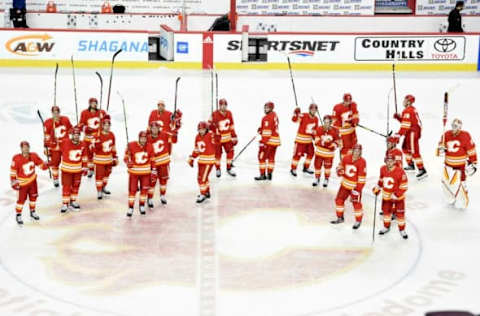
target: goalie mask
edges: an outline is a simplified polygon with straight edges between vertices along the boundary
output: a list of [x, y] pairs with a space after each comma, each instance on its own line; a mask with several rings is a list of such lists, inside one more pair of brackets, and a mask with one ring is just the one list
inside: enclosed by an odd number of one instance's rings
[[462, 125], [463, 125], [461, 120], [457, 118], [453, 120], [452, 124], [452, 128], [454, 132], [457, 132], [461, 130], [462, 129]]

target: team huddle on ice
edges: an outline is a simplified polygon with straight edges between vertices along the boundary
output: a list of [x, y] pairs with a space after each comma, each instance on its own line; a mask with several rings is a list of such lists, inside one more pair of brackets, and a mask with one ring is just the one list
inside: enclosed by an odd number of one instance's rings
[[[36, 210], [37, 188], [35, 166], [51, 171], [54, 186], [62, 185], [62, 213], [80, 208], [78, 197], [82, 176], [95, 177], [98, 200], [112, 193], [107, 190], [108, 180], [113, 168], [119, 164], [115, 142], [115, 136], [110, 130], [111, 122], [109, 114], [98, 108], [98, 101], [91, 97], [88, 109], [84, 110], [77, 125], [73, 127], [68, 117], [60, 115], [60, 108], [54, 104], [51, 110], [53, 116], [44, 122], [44, 144], [47, 163], [30, 150], [29, 142], [21, 141], [21, 153], [13, 157], [10, 176], [12, 189], [19, 191], [16, 206], [16, 222], [23, 225], [22, 211], [28, 197], [31, 217], [35, 220], [39, 220]], [[366, 162], [362, 155], [362, 146], [358, 143], [355, 129], [359, 124], [359, 112], [349, 93], [343, 95], [343, 102], [334, 106], [332, 115], [325, 115], [319, 122], [317, 104], [310, 104], [308, 112], [302, 114], [300, 108], [295, 109], [292, 120], [299, 124], [290, 173], [296, 177], [299, 160], [304, 156], [303, 173], [314, 174], [313, 186], [319, 186], [323, 166], [323, 188], [328, 186], [335, 150], [339, 148], [340, 162], [336, 169], [337, 174], [342, 180], [335, 200], [337, 217], [331, 224], [343, 224], [345, 201], [350, 197], [354, 210], [355, 222], [352, 229], [358, 229], [361, 225], [363, 216], [362, 193], [366, 180]], [[127, 216], [132, 217], [137, 192], [139, 191], [139, 212], [145, 214], [145, 204], [152, 209], [156, 183], [159, 182], [161, 204], [167, 204], [166, 194], [172, 145], [176, 143], [181, 124], [182, 114], [180, 110], [168, 112], [163, 101], [158, 101], [158, 109], [152, 111], [149, 118], [147, 130], [139, 133], [138, 140], [128, 143], [123, 159], [127, 166], [129, 175]], [[403, 101], [404, 109], [401, 114], [395, 113], [394, 118], [400, 122], [400, 129], [394, 136], [387, 135], [387, 150], [385, 156], [385, 165], [380, 168], [379, 181], [373, 189], [375, 196], [382, 192], [382, 206], [384, 226], [379, 233], [384, 234], [389, 231], [392, 217], [396, 216], [401, 236], [406, 239], [405, 224], [405, 194], [408, 187], [406, 172], [418, 170], [416, 177], [419, 181], [427, 176], [420, 153], [419, 141], [422, 131], [421, 121], [414, 106], [415, 98], [408, 94]], [[238, 142], [232, 114], [227, 108], [227, 100], [221, 99], [218, 103], [218, 110], [213, 112], [209, 121], [199, 123], [194, 149], [187, 162], [192, 168], [197, 158], [198, 170], [197, 180], [200, 190], [196, 202], [201, 203], [210, 198], [209, 174], [215, 164], [217, 178], [221, 176], [220, 160], [224, 151], [227, 158], [227, 173], [233, 177], [237, 176], [233, 170], [234, 148]], [[444, 132], [439, 142], [437, 154], [445, 156], [445, 165], [442, 180], [442, 186], [448, 202], [464, 208], [468, 207], [468, 193], [465, 182], [467, 176], [472, 176], [476, 171], [477, 159], [475, 145], [468, 132], [462, 130], [462, 122], [455, 118], [452, 123], [452, 129]], [[258, 130], [260, 137], [258, 157], [260, 175], [254, 179], [258, 181], [272, 180], [275, 163], [276, 148], [281, 144], [278, 128], [279, 121], [272, 102], [267, 102], [264, 106], [265, 115]], [[402, 151], [395, 147], [403, 137]], [[403, 169], [403, 154], [408, 165]], [[314, 158], [314, 172], [309, 168]]]

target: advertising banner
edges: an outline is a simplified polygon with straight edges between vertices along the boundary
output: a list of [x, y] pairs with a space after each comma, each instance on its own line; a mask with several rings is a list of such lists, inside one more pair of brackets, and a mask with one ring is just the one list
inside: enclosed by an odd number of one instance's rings
[[88, 61], [93, 60], [97, 61], [110, 60], [112, 56], [117, 50], [122, 49], [123, 51], [118, 60], [129, 61], [147, 61], [149, 49], [148, 46], [148, 33], [128, 33], [78, 32], [12, 31], [0, 31], [0, 58], [5, 59], [42, 60], [55, 60], [69, 59], [73, 55], [75, 59]]
[[316, 0], [302, 1], [298, 0], [286, 1], [274, 0], [270, 1], [260, 0], [237, 0], [237, 10], [239, 14], [264, 15], [374, 15], [375, 1], [373, 0]]
[[[416, 0], [416, 15], [448, 15], [451, 10], [455, 7], [456, 0]], [[480, 15], [480, 1], [476, 0], [467, 1], [465, 3], [464, 9], [461, 11], [463, 15]], [[447, 20], [444, 21], [447, 22]]]

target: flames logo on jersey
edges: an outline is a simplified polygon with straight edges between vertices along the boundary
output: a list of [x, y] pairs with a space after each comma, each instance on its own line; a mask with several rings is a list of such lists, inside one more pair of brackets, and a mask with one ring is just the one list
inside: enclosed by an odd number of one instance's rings
[[112, 151], [113, 146], [113, 142], [112, 140], [108, 140], [102, 143], [102, 150], [104, 153], [108, 153]]
[[200, 140], [197, 144], [197, 150], [201, 153], [202, 153], [206, 150], [206, 146], [205, 142], [201, 141]]
[[162, 140], [161, 140], [154, 142], [152, 145], [153, 149], [155, 154], [157, 154], [163, 151], [164, 149], [164, 141]]
[[447, 142], [447, 151], [453, 153], [458, 152], [460, 145], [460, 141], [456, 140], [451, 141]]
[[356, 166], [352, 165], [346, 165], [345, 170], [345, 174], [350, 177], [354, 177], [357, 172], [357, 170]]
[[389, 189], [393, 189], [394, 183], [394, 179], [390, 177], [384, 177], [383, 180], [383, 184], [384, 188]]
[[55, 128], [55, 137], [59, 139], [63, 138], [64, 136], [65, 138], [66, 132], [66, 127], [62, 125], [61, 125]]
[[79, 162], [81, 159], [82, 150], [70, 150], [69, 155], [69, 159], [73, 162]]
[[321, 142], [322, 146], [326, 146], [329, 143], [333, 141], [333, 137], [331, 135], [327, 134], [323, 134], [322, 136], [321, 134]]
[[96, 117], [89, 119], [87, 122], [88, 127], [94, 129], [98, 129], [100, 126], [100, 119], [99, 117]]
[[30, 161], [22, 166], [23, 172], [27, 177], [33, 174], [35, 170], [35, 167], [34, 162]]
[[147, 163], [147, 153], [145, 152], [139, 152], [135, 153], [135, 162], [139, 164], [143, 164]]
[[219, 121], [219, 130], [222, 132], [228, 131], [230, 128], [230, 120], [228, 119], [224, 119], [226, 120]]

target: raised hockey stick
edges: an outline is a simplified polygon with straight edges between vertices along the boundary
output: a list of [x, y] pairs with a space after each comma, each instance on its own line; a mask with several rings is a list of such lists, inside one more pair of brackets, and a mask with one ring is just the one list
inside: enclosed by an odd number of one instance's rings
[[56, 101], [57, 89], [57, 82], [58, 70], [59, 66], [57, 62], [56, 65], [54, 77], [54, 101], [53, 105], [57, 105]]
[[445, 139], [446, 125], [448, 117], [448, 92], [445, 92], [444, 94], [444, 98], [443, 117], [443, 126], [442, 145], [444, 149], [445, 147]]
[[101, 111], [102, 107], [103, 90], [103, 79], [100, 73], [99, 72], [95, 72], [95, 73], [99, 79], [100, 83], [100, 99], [99, 108]]
[[215, 86], [216, 102], [216, 110], [218, 111], [219, 104], [218, 101], [218, 75], [215, 71]]
[[392, 73], [393, 81], [394, 99], [395, 109], [395, 113], [398, 114], [397, 98], [396, 85], [396, 76], [395, 67], [395, 63], [393, 63], [392, 66]]
[[388, 136], [371, 129], [360, 124], [357, 124], [357, 126], [366, 130], [373, 133], [386, 138], [386, 137], [390, 136], [391, 132], [390, 133]]
[[[47, 162], [49, 173], [49, 177], [51, 180], [52, 176], [52, 175], [50, 167], [50, 160], [49, 158], [50, 154], [47, 146], [44, 143], [44, 147], [47, 154]], [[40, 111], [37, 108], [37, 113], [41, 121], [42, 125], [42, 129], [44, 137], [45, 139], [45, 132], [44, 125], [44, 121]]]
[[126, 135], [127, 145], [128, 147], [129, 141], [128, 131], [127, 122], [126, 109], [125, 102], [123, 97], [118, 90], [117, 93], [119, 96], [121, 100], [122, 104], [124, 120], [125, 129]]
[[[316, 113], [319, 119], [321, 124], [323, 125], [323, 120], [318, 110], [318, 106], [317, 104], [317, 109]], [[316, 103], [313, 98], [314, 97], [311, 97], [312, 103], [315, 104], [316, 104]]]
[[173, 119], [175, 119], [176, 115], [177, 106], [178, 94], [178, 85], [181, 78], [182, 77], [177, 77], [175, 83], [175, 91], [174, 106]]
[[78, 104], [77, 97], [76, 80], [75, 72], [74, 59], [72, 54], [71, 58], [71, 62], [73, 78], [74, 96], [75, 101], [76, 119], [76, 124], [78, 125], [79, 120], [78, 119]]
[[372, 245], [374, 244], [375, 240], [375, 234], [376, 222], [377, 206], [378, 195], [375, 195], [374, 212], [373, 216], [374, 218], [373, 224], [372, 239]]
[[215, 112], [214, 111], [214, 77], [213, 68], [211, 68], [210, 71], [211, 90], [211, 113]]
[[113, 56], [112, 55], [111, 67], [109, 83], [109, 86], [107, 100], [107, 113], [109, 109], [109, 107], [110, 97], [112, 84], [113, 72], [115, 59], [122, 51], [122, 49], [120, 49], [116, 52], [115, 52]]
[[241, 154], [245, 151], [252, 142], [256, 139], [257, 135], [255, 135], [242, 149], [236, 156], [232, 161], [232, 164], [236, 161]]
[[295, 86], [292, 70], [291, 64], [289, 56], [287, 56], [288, 64], [290, 75], [293, 91], [295, 99], [295, 103], [296, 107], [298, 107], [298, 103], [296, 91]]
[[387, 102], [387, 135], [389, 135], [390, 131], [390, 126], [389, 128], [390, 120], [390, 99], [392, 91], [393, 91], [393, 86], [388, 93]]

